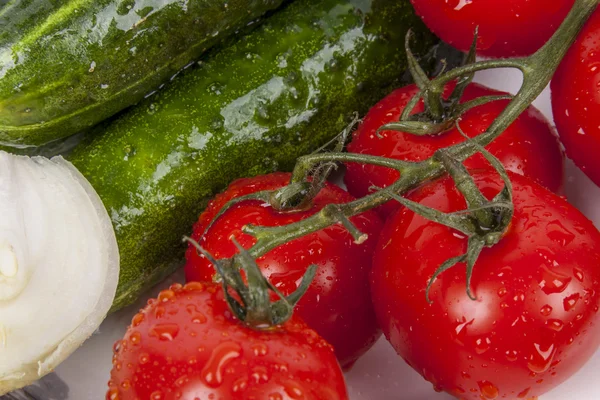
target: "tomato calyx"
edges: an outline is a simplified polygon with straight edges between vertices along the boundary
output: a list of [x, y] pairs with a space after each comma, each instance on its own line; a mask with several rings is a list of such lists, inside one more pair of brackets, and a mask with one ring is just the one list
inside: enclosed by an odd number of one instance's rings
[[[448, 97], [444, 97], [445, 85], [441, 85], [435, 80], [431, 80], [419, 64], [410, 47], [411, 31], [408, 31], [406, 38], [405, 45], [408, 62], [408, 67], [415, 83], [420, 90], [418, 94], [412, 98], [402, 112], [399, 121], [386, 124], [377, 129], [377, 136], [382, 131], [387, 130], [403, 132], [419, 136], [440, 134], [451, 129], [460, 117], [469, 110], [492, 101], [512, 99], [512, 96], [504, 95], [483, 96], [464, 103], [459, 103], [465, 90], [474, 78], [474, 71], [465, 73], [456, 80], [456, 85]], [[462, 66], [473, 65], [476, 61], [476, 46], [478, 35], [476, 29], [473, 42], [469, 52], [465, 55]], [[418, 103], [422, 98], [424, 105], [424, 111], [419, 113], [411, 114]]]
[[[286, 186], [275, 190], [268, 190], [255, 192], [244, 196], [237, 197], [229, 201], [222, 207], [209, 224], [205, 230], [206, 233], [214, 222], [228, 210], [235, 205], [246, 201], [253, 200], [261, 201], [279, 212], [291, 212], [304, 211], [310, 208], [314, 198], [324, 186], [326, 181], [333, 171], [337, 169], [338, 165], [332, 161], [315, 164], [314, 168], [306, 173], [302, 180], [293, 182]], [[355, 113], [351, 121], [337, 136], [317, 150], [312, 154], [318, 154], [327, 149], [330, 145], [335, 144], [332, 150], [335, 153], [342, 152], [351, 132], [360, 121], [357, 113]], [[246, 229], [251, 230], [251, 225]]]
[[[316, 266], [312, 265], [308, 267], [297, 289], [290, 296], [285, 296], [272, 284], [262, 274], [259, 267], [253, 257], [232, 237], [230, 238], [239, 251], [235, 256], [229, 259], [223, 259], [217, 260], [205, 250], [194, 240], [188, 237], [183, 240], [193, 245], [199, 253], [208, 259], [214, 266], [221, 280], [226, 301], [236, 318], [252, 329], [259, 330], [269, 330], [284, 323], [291, 318], [295, 306], [309, 287], [316, 273]], [[271, 292], [275, 293], [279, 300], [272, 302], [270, 296]]]
[[[446, 260], [434, 273], [429, 281], [425, 292], [427, 301], [431, 303], [429, 292], [436, 279], [444, 272], [462, 262], [466, 262], [466, 293], [471, 300], [477, 300], [471, 289], [471, 277], [478, 258], [484, 247], [491, 247], [497, 244], [510, 225], [514, 211], [514, 207], [512, 199], [512, 184], [504, 167], [498, 159], [481, 146], [474, 144], [501, 177], [504, 183], [504, 187], [492, 200], [488, 200], [478, 188], [473, 178], [465, 166], [445, 149], [438, 150], [434, 155], [435, 159], [439, 161], [455, 183], [457, 189], [466, 200], [467, 209], [458, 212], [446, 213], [410, 200], [392, 192], [387, 188], [375, 188], [388, 193], [390, 197], [415, 213], [434, 222], [447, 226], [464, 234], [468, 238], [467, 251], [463, 254]], [[458, 124], [458, 129], [469, 142], [470, 140], [461, 130]]]

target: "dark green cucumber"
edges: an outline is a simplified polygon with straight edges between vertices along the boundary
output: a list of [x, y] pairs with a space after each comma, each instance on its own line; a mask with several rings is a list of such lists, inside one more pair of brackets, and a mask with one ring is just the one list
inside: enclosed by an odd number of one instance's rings
[[104, 201], [116, 229], [121, 255], [121, 280], [114, 307], [119, 308], [131, 302], [144, 290], [172, 272], [181, 260], [184, 248], [182, 236], [190, 233], [193, 224], [209, 198], [235, 178], [292, 168], [297, 157], [313, 150], [341, 131], [354, 111], [363, 113], [399, 82], [407, 63], [403, 47], [405, 34], [409, 28], [416, 32], [415, 50], [422, 53], [430, 50], [435, 41], [414, 15], [409, 0], [297, 0], [265, 21], [261, 27], [229, 46], [208, 54], [196, 69], [187, 71], [164, 90], [149, 98], [114, 122], [92, 141], [76, 148], [70, 159], [90, 181]]
[[38, 145], [70, 135], [97, 123], [140, 100], [229, 34], [247, 25], [266, 12], [279, 6], [283, 0], [11, 0], [0, 9], [0, 144], [16, 146]]

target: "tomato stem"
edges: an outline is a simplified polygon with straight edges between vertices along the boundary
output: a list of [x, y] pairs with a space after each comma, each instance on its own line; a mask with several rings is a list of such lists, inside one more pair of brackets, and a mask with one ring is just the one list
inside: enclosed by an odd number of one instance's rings
[[[326, 206], [319, 212], [303, 220], [279, 227], [246, 226], [244, 231], [258, 240], [247, 252], [248, 257], [256, 258], [283, 244], [338, 223], [344, 225], [357, 242], [363, 241], [365, 237], [351, 222], [349, 218], [395, 199], [408, 208], [426, 217], [465, 233], [469, 238], [468, 250], [465, 254], [449, 260], [438, 269], [429, 283], [428, 288], [440, 273], [460, 262], [467, 262], [467, 294], [473, 299], [470, 283], [473, 268], [482, 249], [497, 244], [510, 223], [513, 214], [512, 197], [512, 186], [504, 168], [500, 162], [484, 149], [518, 118], [540, 94], [549, 82], [572, 43], [600, 0], [575, 0], [573, 8], [560, 27], [547, 44], [532, 56], [524, 58], [489, 60], [474, 62], [474, 46], [466, 58], [466, 65], [446, 72], [431, 80], [424, 76], [408, 47], [407, 52], [410, 67], [421, 91], [411, 99], [401, 115], [401, 120], [397, 125], [391, 124], [381, 129], [411, 129], [418, 133], [439, 133], [450, 124], [441, 117], [446, 117], [441, 95], [449, 81], [458, 80], [457, 87], [449, 98], [453, 122], [457, 122], [462, 107], [462, 112], [485, 101], [494, 101], [504, 97], [488, 97], [471, 103], [457, 104], [460, 96], [477, 71], [500, 68], [516, 68], [523, 73], [523, 85], [507, 106], [484, 133], [447, 148], [426, 160], [419, 162], [411, 162], [361, 154], [342, 153], [338, 142], [335, 152], [312, 154], [299, 158], [294, 170], [290, 185], [277, 192], [285, 202], [281, 209], [297, 206], [293, 200], [312, 198], [316, 193], [306, 186], [309, 174], [321, 165], [326, 176], [331, 170], [331, 162], [353, 162], [370, 164], [393, 169], [400, 172], [400, 178], [391, 185], [359, 199], [343, 204]], [[407, 191], [450, 172], [471, 208], [462, 212], [446, 214], [420, 205], [402, 197]], [[505, 184], [501, 192], [490, 202], [483, 197], [461, 163], [479, 151], [500, 174]], [[414, 120], [410, 114], [421, 98], [425, 101], [426, 109], [433, 120]], [[239, 267], [239, 260], [232, 260]]]
[[[292, 316], [294, 307], [304, 294], [310, 285], [316, 273], [316, 265], [310, 265], [307, 269], [298, 288], [290, 295], [286, 297], [272, 284], [265, 278], [255, 260], [246, 249], [239, 244], [233, 235], [230, 239], [238, 249], [238, 253], [233, 258], [217, 260], [194, 240], [188, 237], [184, 237], [184, 241], [195, 247], [199, 254], [207, 258], [214, 266], [216, 271], [222, 279], [223, 292], [230, 309], [238, 319], [251, 328], [258, 330], [268, 330], [274, 326], [282, 324]], [[271, 302], [271, 293], [275, 294], [279, 300]], [[245, 284], [241, 271], [245, 273]]]
[[[599, 0], [576, 0], [570, 13], [548, 43], [532, 56], [525, 58], [487, 60], [467, 65], [448, 71], [431, 81], [435, 85], [442, 87], [449, 82], [477, 71], [498, 68], [516, 68], [522, 71], [524, 77], [523, 86], [502, 113], [492, 123], [487, 131], [470, 140], [447, 148], [448, 153], [462, 162], [479, 151], [478, 146], [486, 146], [502, 133], [539, 95], [548, 84], [555, 70], [587, 20], [598, 4]], [[443, 175], [446, 171], [442, 163], [433, 157], [421, 162], [408, 162], [361, 154], [337, 153], [325, 153], [306, 156], [299, 159], [294, 170], [292, 182], [300, 182], [318, 161], [357, 162], [389, 167], [401, 172], [400, 178], [385, 191], [381, 190], [340, 206], [341, 210], [347, 218], [379, 206], [391, 199], [390, 193], [402, 194], [427, 181]], [[256, 258], [275, 248], [294, 239], [319, 230], [338, 222], [334, 217], [321, 212], [306, 219], [286, 226], [285, 232], [274, 235], [264, 236], [248, 251]]]

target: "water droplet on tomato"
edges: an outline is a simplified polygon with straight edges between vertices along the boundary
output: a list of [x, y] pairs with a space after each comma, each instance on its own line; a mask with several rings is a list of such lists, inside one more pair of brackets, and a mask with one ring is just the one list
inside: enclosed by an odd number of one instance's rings
[[518, 352], [515, 350], [507, 350], [505, 353], [506, 359], [509, 361], [513, 362], [517, 360], [518, 356]]
[[563, 300], [564, 311], [569, 311], [573, 309], [577, 304], [580, 298], [580, 293], [576, 293], [572, 295], [567, 297]]
[[483, 354], [489, 350], [491, 342], [490, 338], [486, 337], [482, 338], [478, 338], [475, 342], [475, 350], [479, 355]]
[[582, 270], [574, 266], [573, 273], [575, 277], [579, 282], [583, 282], [584, 280], [584, 274]]
[[118, 353], [119, 352], [121, 348], [122, 342], [121, 340], [117, 340], [114, 344], [113, 347], [113, 351], [114, 353]]
[[482, 395], [485, 399], [496, 399], [499, 395], [499, 391], [497, 387], [491, 383], [487, 381], [483, 380], [485, 381], [479, 381], [478, 383], [480, 391]]
[[540, 309], [540, 313], [544, 316], [548, 316], [552, 313], [553, 309], [550, 305], [545, 305]]
[[175, 292], [179, 292], [182, 289], [183, 285], [179, 283], [173, 283], [173, 284], [169, 286], [169, 289]]
[[289, 271], [271, 274], [270, 279], [273, 285], [279, 289], [283, 294], [290, 293], [296, 290], [301, 282], [303, 277], [304, 271], [300, 270], [293, 270]]
[[276, 371], [284, 372], [288, 372], [289, 370], [289, 368], [287, 364], [274, 364], [273, 367]]
[[252, 372], [251, 377], [253, 379], [254, 383], [259, 384], [265, 383], [269, 381], [270, 377], [266, 368], [261, 366], [258, 366], [254, 368]]
[[220, 344], [213, 349], [210, 357], [206, 364], [202, 370], [201, 375], [208, 386], [215, 388], [219, 387], [223, 382], [223, 370], [228, 362], [241, 356], [242, 352], [241, 346], [238, 343], [227, 341]]
[[162, 400], [163, 398], [163, 393], [160, 391], [154, 391], [150, 396], [150, 400]]
[[564, 291], [572, 280], [572, 278], [549, 270], [543, 267], [542, 276], [539, 285], [543, 292], [547, 294], [551, 294], [560, 293]]
[[253, 345], [251, 348], [255, 356], [264, 356], [268, 354], [268, 348], [265, 344], [261, 343], [260, 343]]
[[506, 288], [504, 287], [500, 287], [502, 288], [498, 289], [498, 293], [497, 291], [499, 297], [504, 297], [508, 292]]
[[188, 291], [203, 291], [204, 289], [205, 288], [203, 283], [197, 282], [189, 282], [184, 285], [183, 290]]
[[461, 375], [464, 379], [469, 379], [472, 377], [467, 373], [469, 372], [463, 371], [462, 370]]
[[106, 399], [109, 400], [120, 400], [120, 393], [119, 389], [115, 387], [110, 387], [106, 395]]
[[538, 373], [542, 373], [548, 370], [551, 364], [556, 353], [556, 349], [553, 343], [549, 347], [545, 347], [539, 344], [535, 343], [534, 346], [534, 352], [530, 355], [528, 363], [528, 368], [533, 372]]
[[526, 388], [517, 395], [518, 398], [526, 398], [531, 388]]
[[283, 400], [283, 396], [281, 394], [277, 393], [272, 393], [268, 395], [268, 400]]
[[549, 328], [557, 332], [559, 332], [563, 329], [564, 325], [564, 322], [560, 320], [556, 319], [551, 319], [547, 321], [546, 324], [548, 327]]
[[199, 310], [198, 309], [196, 305], [192, 304], [188, 304], [186, 307], [186, 311], [190, 314], [192, 318], [191, 322], [194, 324], [203, 324], [207, 322], [207, 319], [205, 315]]
[[188, 314], [193, 315], [199, 313], [200, 311], [195, 304], [189, 304], [185, 307]]
[[202, 324], [207, 322], [207, 319], [205, 315], [201, 313], [200, 313], [193, 316], [191, 322], [194, 324]]
[[312, 344], [316, 343], [321, 340], [317, 333], [313, 330], [309, 328], [303, 330], [302, 333], [305, 337], [308, 343]]
[[238, 393], [244, 391], [248, 386], [248, 379], [244, 377], [238, 379], [233, 383], [232, 390], [234, 393]]
[[170, 290], [165, 290], [161, 292], [160, 292], [157, 298], [159, 303], [164, 303], [169, 301], [175, 298], [176, 294], [174, 291]]
[[135, 331], [133, 332], [132, 332], [129, 339], [133, 346], [134, 345], [139, 345], [141, 341], [141, 335], [139, 332]]
[[149, 332], [150, 336], [155, 337], [162, 341], [173, 341], [177, 336], [180, 330], [179, 325], [171, 323], [160, 323], [162, 324], [157, 324], [152, 327]]
[[459, 397], [466, 392], [463, 388], [456, 386], [453, 390], [454, 393], [453, 394], [457, 397]]
[[181, 388], [189, 382], [189, 377], [188, 379], [187, 375], [183, 375], [176, 380], [175, 383], [176, 386]]
[[138, 313], [133, 317], [132, 322], [132, 326], [135, 327], [139, 326], [145, 319], [145, 318], [144, 314], [140, 313]]
[[141, 353], [138, 358], [139, 363], [142, 365], [143, 365], [149, 362], [150, 358], [149, 354], [147, 353]]
[[467, 333], [468, 326], [472, 324], [474, 321], [474, 319], [467, 321], [465, 317], [461, 319], [463, 320], [458, 322], [454, 329], [454, 340], [459, 344], [464, 346]]
[[558, 220], [554, 220], [546, 225], [546, 235], [552, 240], [558, 243], [562, 246], [566, 246], [574, 240], [576, 236], [565, 227], [562, 222]]
[[154, 315], [156, 319], [160, 319], [161, 318], [165, 315], [166, 311], [164, 307], [162, 306], [157, 306], [154, 311]]
[[303, 399], [304, 397], [304, 393], [300, 385], [297, 383], [293, 381], [286, 381], [283, 385], [284, 390], [287, 395], [292, 399], [297, 400]]

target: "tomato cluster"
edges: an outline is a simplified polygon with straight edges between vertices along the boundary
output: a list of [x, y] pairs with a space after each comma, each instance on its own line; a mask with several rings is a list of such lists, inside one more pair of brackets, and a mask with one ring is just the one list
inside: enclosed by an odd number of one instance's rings
[[[295, 312], [333, 346], [342, 367], [349, 367], [375, 343], [381, 332], [377, 325], [370, 299], [369, 278], [372, 256], [382, 224], [379, 218], [372, 210], [350, 219], [359, 229], [370, 237], [361, 245], [354, 243], [352, 237], [344, 227], [335, 225], [299, 238], [269, 252], [256, 260], [264, 275], [285, 295], [289, 295], [294, 291], [310, 265], [317, 265], [318, 271], [313, 283], [298, 304]], [[269, 175], [235, 181], [211, 202], [195, 227], [193, 236], [203, 248], [217, 258], [229, 258], [238, 251], [229, 238], [233, 235], [242, 246], [250, 248], [257, 239], [241, 231], [244, 226], [250, 224], [265, 226], [283, 226], [302, 220], [322, 210], [325, 205], [345, 203], [355, 198], [335, 185], [327, 184], [314, 199], [310, 208], [299, 212], [280, 212], [260, 201], [245, 201], [230, 208], [216, 219], [207, 232], [206, 228], [228, 201], [255, 192], [278, 189], [289, 183], [291, 174], [275, 173]], [[208, 259], [191, 247], [187, 252], [186, 277], [187, 281], [211, 281], [215, 275], [214, 267]]]
[[[257, 234], [248, 227], [286, 227], [331, 211], [331, 206], [346, 204], [395, 183], [402, 175], [396, 169], [349, 161], [344, 179], [349, 193], [329, 182], [318, 187], [314, 178], [306, 183], [317, 191], [295, 208], [277, 207], [270, 196], [290, 183], [292, 174], [277, 173], [236, 181], [211, 201], [195, 225], [185, 264], [186, 286], [173, 285], [134, 317], [126, 336], [114, 346], [113, 370], [106, 399], [283, 399], [332, 400], [349, 398], [342, 373], [373, 345], [382, 332], [399, 355], [436, 388], [464, 400], [499, 399], [534, 399], [563, 382], [583, 366], [600, 345], [600, 233], [589, 220], [560, 196], [563, 188], [564, 153], [551, 125], [535, 107], [528, 107], [487, 150], [505, 166], [512, 184], [511, 219], [494, 242], [481, 247], [472, 271], [467, 258], [457, 258], [469, 252], [471, 236], [450, 225], [432, 221], [410, 207], [403, 207], [395, 200], [272, 248], [254, 261], [270, 285], [272, 301], [295, 294], [311, 266], [317, 266], [316, 275], [288, 322], [261, 330], [251, 329], [236, 317], [226, 299], [221, 279], [226, 279], [213, 260], [228, 259], [258, 243]], [[499, 56], [534, 53], [562, 22], [575, 0], [544, 2], [510, 0], [506, 2], [411, 0], [426, 23], [444, 39], [466, 50], [475, 25], [480, 27], [478, 50], [480, 55]], [[568, 155], [600, 186], [600, 165], [594, 155], [600, 147], [600, 102], [595, 99], [600, 80], [596, 65], [600, 60], [600, 10], [591, 19], [552, 81], [555, 121]], [[438, 134], [421, 136], [380, 127], [398, 120], [418, 88], [414, 85], [396, 90], [371, 109], [353, 135], [348, 152], [414, 162], [427, 160], [438, 151], [482, 134], [506, 107], [510, 100], [494, 100], [470, 109], [461, 115], [455, 127]], [[425, 183], [404, 196], [406, 200], [445, 215], [463, 216], [465, 220], [487, 207], [471, 208], [463, 187], [447, 176]], [[483, 199], [494, 200], [506, 184], [504, 174], [479, 152], [462, 163]], [[477, 98], [504, 94], [477, 84], [469, 84], [459, 100], [463, 104]], [[515, 32], [507, 32], [495, 19], [514, 22]], [[451, 81], [442, 96], [446, 102], [457, 83]], [[485, 237], [487, 226], [475, 224], [474, 233]], [[421, 100], [411, 112], [415, 114], [428, 111]], [[364, 235], [359, 239], [350, 231], [349, 224]], [[440, 272], [440, 266], [453, 259], [458, 261]]]
[[[509, 170], [532, 178], [552, 191], [560, 193], [564, 183], [564, 158], [557, 139], [549, 123], [535, 107], [530, 107], [498, 138], [488, 148]], [[348, 152], [375, 155], [409, 161], [423, 161], [433, 155], [435, 151], [458, 143], [464, 140], [456, 127], [440, 135], [428, 136], [417, 136], [406, 133], [386, 130], [376, 133], [380, 127], [391, 122], [398, 121], [409, 100], [419, 91], [416, 85], [410, 85], [396, 90], [382, 100], [369, 111], [360, 127], [355, 131], [352, 142], [348, 146]], [[399, 172], [383, 167], [348, 162], [344, 181], [350, 193], [359, 198], [369, 193], [372, 187], [387, 187], [398, 179]], [[483, 133], [508, 104], [509, 100], [498, 100], [472, 109], [463, 114], [459, 123], [463, 132], [471, 138]], [[467, 86], [461, 100], [465, 102], [484, 96], [507, 94], [474, 83]], [[474, 169], [487, 167], [488, 163], [481, 154], [476, 154], [465, 161], [466, 167]], [[399, 207], [398, 203], [390, 202], [379, 208], [380, 214], [385, 217]], [[421, 113], [424, 109], [423, 100], [413, 109], [413, 113]], [[446, 94], [449, 94], [456, 84], [447, 85]], [[545, 160], [545, 163], [535, 162], [537, 158]]]

